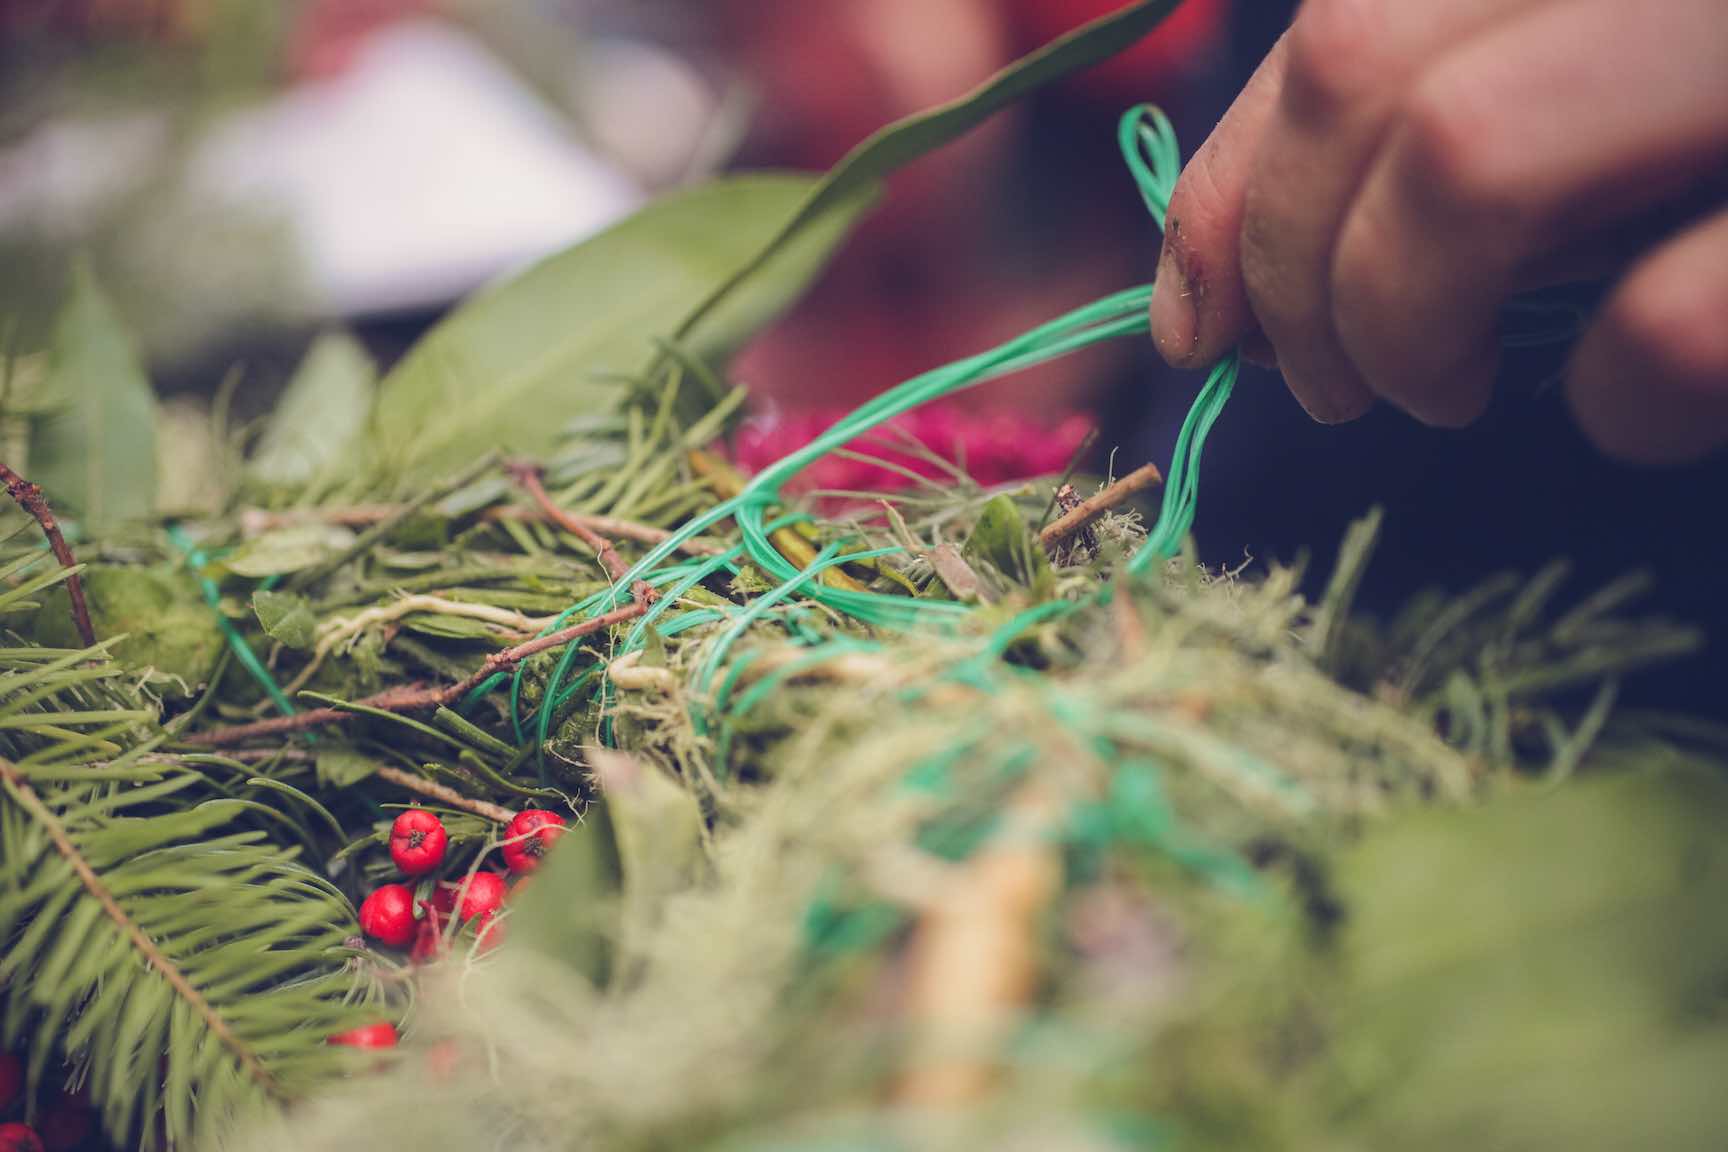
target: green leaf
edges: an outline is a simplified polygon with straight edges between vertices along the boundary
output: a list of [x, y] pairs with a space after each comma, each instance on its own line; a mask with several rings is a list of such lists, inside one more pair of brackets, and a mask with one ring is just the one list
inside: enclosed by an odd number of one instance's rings
[[624, 753], [598, 747], [587, 750], [613, 831], [623, 879], [625, 943], [639, 947], [658, 924], [667, 899], [692, 884], [703, 864], [702, 831], [703, 819], [697, 799], [652, 764]]
[[256, 579], [296, 572], [313, 567], [340, 554], [353, 543], [354, 533], [340, 526], [307, 523], [280, 528], [247, 542], [223, 559], [222, 565], [237, 575]]
[[1042, 546], [1012, 499], [1005, 494], [996, 496], [986, 504], [965, 546], [964, 552], [968, 560], [986, 562], [1005, 577], [1043, 597], [1050, 595], [1054, 589], [1054, 575]]
[[1048, 84], [1106, 60], [1149, 33], [1179, 5], [1180, 0], [1142, 0], [1084, 26], [1010, 65], [979, 87], [959, 99], [889, 125], [860, 143], [817, 184], [764, 245], [693, 308], [677, 328], [675, 338], [706, 355], [717, 341], [723, 345], [730, 325], [725, 319], [741, 293], [753, 290], [752, 282], [779, 263], [783, 252], [808, 228], [831, 228], [830, 216], [854, 216], [861, 195], [873, 195], [887, 175], [961, 137], [1007, 106]]
[[357, 339], [344, 332], [328, 332], [317, 339], [281, 396], [248, 464], [248, 475], [261, 483], [278, 486], [305, 484], [340, 468], [361, 442], [377, 391], [377, 369]]
[[317, 620], [306, 598], [297, 594], [259, 589], [253, 596], [253, 609], [266, 635], [291, 649], [310, 649], [316, 641]]
[[618, 935], [622, 878], [615, 831], [605, 805], [595, 804], [560, 838], [532, 883], [519, 887], [514, 897], [509, 931], [512, 948], [553, 959], [580, 972], [597, 987], [604, 986], [610, 971]]
[[[613, 228], [475, 296], [423, 339], [381, 385], [375, 428], [380, 456], [390, 468], [420, 475], [464, 464], [483, 446], [509, 453], [543, 453], [553, 448], [571, 418], [616, 408], [627, 386], [612, 377], [635, 370], [685, 315], [772, 238], [818, 183], [809, 176], [776, 174], [725, 179], [662, 199]], [[874, 188], [854, 189], [743, 294], [704, 332], [713, 342], [735, 344], [796, 297], [874, 194]]]
[[1728, 839], [1728, 789], [1714, 765], [1662, 766], [1654, 755], [1645, 769], [1581, 778], [1557, 790], [1505, 796], [1474, 811], [1424, 812], [1383, 825], [1340, 859], [1337, 876], [1347, 911], [1341, 942], [1351, 986], [1340, 1007], [1338, 1047], [1352, 1055], [1346, 1110], [1364, 1148], [1450, 1149], [1484, 1141], [1497, 1147], [1595, 1149], [1717, 1147], [1728, 1116], [1721, 1085], [1728, 1070], [1728, 1018], [1721, 1012], [1722, 974], [1728, 967]]
[[41, 485], [56, 510], [64, 517], [79, 519], [89, 532], [103, 532], [119, 524], [151, 518], [157, 489], [154, 432], [157, 409], [151, 387], [130, 339], [89, 270], [81, 265], [73, 274], [71, 294], [57, 321], [51, 349], [47, 394], [53, 410], [35, 426], [30, 449], [32, 480]]

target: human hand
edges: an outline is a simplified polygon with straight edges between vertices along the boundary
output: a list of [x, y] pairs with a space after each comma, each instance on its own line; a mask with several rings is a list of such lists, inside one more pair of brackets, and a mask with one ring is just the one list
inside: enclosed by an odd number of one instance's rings
[[1251, 359], [1273, 354], [1295, 396], [1321, 422], [1354, 420], [1381, 397], [1431, 425], [1463, 426], [1487, 408], [1498, 357], [1496, 315], [1514, 290], [1626, 265], [1624, 272], [1574, 353], [1567, 389], [1572, 409], [1584, 433], [1609, 455], [1648, 462], [1697, 459], [1728, 443], [1728, 3], [1723, 0], [1305, 0], [1293, 24], [1189, 166], [1175, 189], [1152, 308], [1153, 335], [1164, 357], [1179, 367], [1199, 367], [1240, 344]]

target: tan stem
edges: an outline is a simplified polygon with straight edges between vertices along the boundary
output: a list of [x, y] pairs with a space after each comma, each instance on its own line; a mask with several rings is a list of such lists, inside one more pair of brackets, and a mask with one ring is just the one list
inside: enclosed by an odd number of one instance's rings
[[7, 494], [37, 521], [46, 538], [52, 553], [62, 568], [72, 570], [66, 581], [71, 613], [82, 644], [87, 648], [96, 646], [97, 641], [74, 556], [64, 537], [40, 487], [24, 479], [6, 464], [0, 462], [0, 482], [4, 483]]
[[497, 823], [507, 824], [514, 818], [514, 812], [495, 804], [467, 797], [451, 788], [426, 779], [415, 774], [389, 765], [380, 765], [375, 773], [380, 779], [444, 804]]
[[1162, 484], [1163, 479], [1158, 469], [1153, 464], [1146, 464], [1125, 476], [1044, 527], [1039, 534], [1041, 542], [1047, 550], [1051, 550], [1077, 533], [1088, 524], [1122, 504], [1139, 492]]

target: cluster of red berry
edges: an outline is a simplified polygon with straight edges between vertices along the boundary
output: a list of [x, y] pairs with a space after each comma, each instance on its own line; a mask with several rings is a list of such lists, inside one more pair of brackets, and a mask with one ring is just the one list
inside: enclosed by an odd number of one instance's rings
[[[457, 881], [434, 881], [429, 898], [417, 900], [413, 889], [405, 883], [389, 883], [376, 888], [362, 903], [358, 914], [363, 933], [377, 944], [394, 949], [409, 949], [410, 959], [416, 964], [434, 961], [445, 948], [447, 923], [453, 916], [457, 924], [473, 926], [480, 950], [487, 950], [500, 941], [503, 926], [494, 919], [503, 906], [507, 892], [505, 877], [497, 871], [479, 868]], [[406, 878], [419, 879], [436, 873], [445, 863], [449, 837], [443, 823], [434, 813], [412, 808], [396, 817], [389, 839], [390, 856]], [[555, 812], [537, 809], [520, 811], [508, 824], [501, 851], [508, 871], [518, 877], [534, 871], [550, 846], [565, 829], [565, 820]], [[397, 1031], [391, 1023], [375, 1023], [330, 1037], [330, 1043], [366, 1048], [387, 1048], [397, 1044]], [[416, 902], [424, 914], [416, 917]]]
[[[96, 1127], [94, 1113], [79, 1094], [62, 1092], [38, 1110], [35, 1126], [17, 1121], [0, 1123], [0, 1152], [68, 1152], [83, 1145]], [[24, 1062], [17, 1056], [0, 1050], [0, 1118], [24, 1101], [26, 1082]]]

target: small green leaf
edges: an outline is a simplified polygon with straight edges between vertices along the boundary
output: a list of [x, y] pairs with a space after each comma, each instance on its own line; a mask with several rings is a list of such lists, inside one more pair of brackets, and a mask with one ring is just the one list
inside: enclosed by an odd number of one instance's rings
[[[817, 184], [812, 176], [776, 174], [725, 179], [662, 199], [619, 225], [473, 297], [419, 343], [381, 385], [375, 427], [379, 453], [387, 466], [415, 475], [466, 464], [482, 445], [512, 454], [547, 453], [573, 418], [597, 411], [613, 411], [627, 386], [616, 377], [635, 371], [690, 310], [772, 237]], [[744, 298], [704, 331], [710, 343], [735, 345], [798, 295], [875, 192], [869, 187], [850, 195], [792, 247]]]
[[247, 469], [252, 478], [267, 485], [288, 486], [307, 483], [340, 468], [362, 439], [377, 390], [377, 370], [368, 354], [356, 339], [344, 332], [331, 332], [320, 336], [307, 354], [277, 404]]
[[450, 639], [472, 639], [495, 640], [501, 635], [498, 626], [484, 621], [465, 617], [432, 613], [415, 613], [403, 619], [402, 624], [409, 631], [428, 636]]
[[965, 546], [966, 559], [986, 562], [1002, 575], [1041, 596], [1048, 596], [1054, 589], [1054, 575], [1044, 550], [1013, 500], [1008, 495], [998, 495], [986, 504]]
[[256, 579], [290, 573], [313, 567], [340, 554], [353, 543], [354, 535], [350, 530], [338, 526], [315, 524], [300, 524], [286, 527], [258, 537], [242, 545], [221, 562], [233, 574]]
[[41, 485], [56, 510], [64, 517], [78, 519], [89, 532], [107, 531], [118, 524], [151, 518], [156, 494], [155, 397], [132, 342], [88, 269], [80, 265], [73, 275], [71, 294], [58, 319], [51, 348], [47, 394], [52, 410], [35, 426], [30, 449], [32, 480]]
[[667, 899], [696, 880], [703, 864], [702, 832], [703, 818], [695, 797], [650, 763], [610, 749], [592, 748], [587, 750], [613, 830], [623, 878], [625, 938], [632, 943], [642, 942], [658, 923]]
[[374, 775], [377, 768], [376, 761], [352, 749], [338, 748], [321, 750], [317, 754], [315, 764], [316, 777], [320, 786], [339, 789], [351, 786]]
[[273, 639], [292, 649], [309, 649], [316, 641], [317, 620], [306, 598], [297, 594], [259, 589], [253, 596], [253, 609], [265, 633]]

